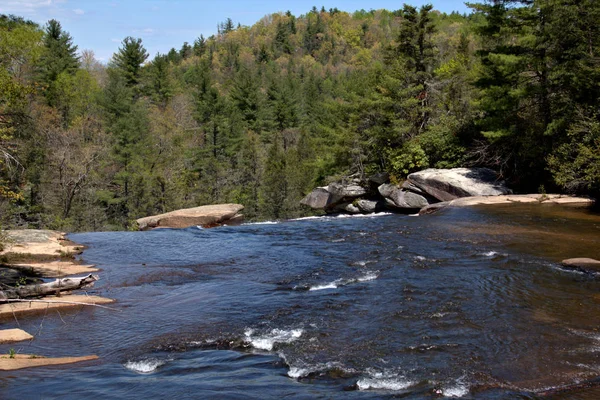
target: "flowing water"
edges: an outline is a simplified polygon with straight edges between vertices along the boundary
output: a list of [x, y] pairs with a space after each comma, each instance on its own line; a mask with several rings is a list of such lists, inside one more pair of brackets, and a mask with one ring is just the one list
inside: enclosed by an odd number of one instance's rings
[[[314, 218], [222, 228], [73, 234], [70, 238], [89, 247], [83, 254], [84, 261], [99, 265], [101, 280], [90, 293], [115, 298], [114, 310], [87, 308], [18, 319], [21, 327], [37, 336], [31, 343], [13, 345], [17, 351], [55, 356], [97, 354], [100, 360], [80, 364], [0, 373], [0, 398], [37, 398], [367, 398], [401, 397], [408, 399], [455, 397], [485, 399], [523, 398], [594, 399], [600, 395], [600, 276], [561, 269], [559, 260], [574, 257], [600, 258], [600, 216], [584, 209], [538, 205], [453, 208], [428, 216], [382, 215], [358, 218]], [[16, 322], [8, 320], [1, 325], [15, 328]], [[2, 345], [0, 351], [6, 354], [11, 346]]]

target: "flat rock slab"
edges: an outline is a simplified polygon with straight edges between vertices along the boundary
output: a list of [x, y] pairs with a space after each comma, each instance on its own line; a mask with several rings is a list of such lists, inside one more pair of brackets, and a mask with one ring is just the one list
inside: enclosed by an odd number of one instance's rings
[[1, 356], [0, 359], [0, 370], [14, 370], [26, 368], [54, 365], [59, 365], [75, 363], [85, 361], [95, 360], [99, 358], [97, 355], [92, 355], [77, 357], [71, 357], [49, 358], [34, 355], [18, 354], [12, 357], [11, 359], [9, 355]]
[[450, 201], [448, 205], [457, 206], [488, 205], [500, 204], [523, 203], [556, 204], [590, 205], [594, 203], [593, 199], [579, 197], [555, 194], [542, 195], [538, 194], [525, 194], [523, 195], [511, 195], [489, 196], [475, 196], [457, 199]]
[[218, 205], [210, 205], [178, 210], [163, 214], [141, 218], [137, 220], [138, 225], [140, 230], [147, 230], [157, 228], [185, 228], [193, 226], [210, 227], [226, 224], [231, 221], [237, 224], [241, 222], [241, 216], [239, 212], [244, 209], [244, 206], [237, 204], [222, 204]]
[[591, 206], [595, 201], [589, 198], [555, 194], [544, 195], [536, 194], [524, 194], [522, 195], [510, 195], [488, 196], [474, 196], [461, 198], [430, 205], [420, 210], [419, 214], [421, 215], [434, 213], [443, 208], [451, 206], [459, 207], [463, 207], [481, 205], [526, 204], [524, 203], [537, 204], [553, 204], [562, 205], [585, 206]]
[[30, 271], [43, 277], [54, 278], [64, 277], [72, 275], [87, 274], [98, 271], [99, 270], [92, 265], [82, 265], [67, 261], [53, 261], [45, 263], [34, 263], [36, 262], [17, 264], [12, 264], [13, 268], [26, 272]]
[[[73, 303], [83, 303], [89, 305], [99, 304], [100, 305], [114, 302], [114, 300], [97, 296], [75, 295], [63, 295], [59, 297], [53, 296], [48, 296], [41, 299], [35, 299], [35, 301], [19, 302], [0, 304], [0, 319], [7, 318], [13, 318], [16, 316], [39, 313], [48, 310], [83, 307], [83, 305]], [[44, 299], [44, 302], [39, 301]]]
[[595, 259], [587, 258], [573, 258], [567, 259], [562, 261], [562, 265], [568, 268], [578, 269], [587, 271], [592, 272], [600, 272], [600, 261]]
[[57, 258], [62, 255], [73, 254], [80, 254], [82, 247], [67, 240], [65, 236], [66, 234], [62, 232], [47, 230], [26, 229], [24, 230], [6, 230], [9, 241], [4, 250], [0, 254], [9, 254], [13, 253], [20, 254], [26, 254], [38, 256], [46, 256], [50, 258]]
[[8, 343], [29, 340], [33, 339], [33, 336], [23, 330], [19, 329], [6, 329], [4, 330], [0, 330], [0, 343]]

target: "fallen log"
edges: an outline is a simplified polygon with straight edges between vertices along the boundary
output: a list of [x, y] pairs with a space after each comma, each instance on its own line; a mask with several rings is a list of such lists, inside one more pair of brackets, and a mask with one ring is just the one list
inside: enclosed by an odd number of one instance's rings
[[45, 283], [41, 284], [27, 285], [9, 289], [0, 290], [0, 301], [4, 300], [37, 297], [48, 295], [58, 295], [62, 292], [92, 287], [95, 281], [99, 280], [99, 276], [90, 274], [82, 277], [77, 277], [57, 279], [53, 282]]

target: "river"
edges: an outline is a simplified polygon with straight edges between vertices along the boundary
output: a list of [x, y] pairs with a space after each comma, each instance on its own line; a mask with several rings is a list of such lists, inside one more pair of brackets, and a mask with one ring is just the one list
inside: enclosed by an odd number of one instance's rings
[[[72, 234], [69, 239], [88, 246], [82, 257], [101, 268], [101, 280], [89, 293], [117, 299], [112, 310], [92, 308], [47, 313], [44, 317], [19, 317], [19, 326], [37, 336], [31, 343], [13, 345], [18, 352], [62, 356], [97, 354], [100, 360], [81, 364], [0, 373], [0, 397], [11, 399], [42, 398], [248, 398], [265, 399], [296, 398], [386, 398], [422, 399], [450, 397], [485, 399], [523, 398], [592, 399], [600, 397], [600, 276], [562, 269], [559, 261], [571, 257], [600, 258], [600, 215], [584, 209], [536, 204], [446, 209], [431, 216], [380, 215], [365, 217], [326, 217], [208, 229], [163, 230]], [[1, 345], [0, 352], [7, 354], [10, 345]]]

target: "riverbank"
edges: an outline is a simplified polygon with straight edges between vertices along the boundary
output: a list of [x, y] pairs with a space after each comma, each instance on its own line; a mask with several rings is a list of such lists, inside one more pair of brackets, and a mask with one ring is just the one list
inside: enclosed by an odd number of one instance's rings
[[475, 196], [465, 197], [443, 202], [435, 203], [421, 209], [419, 215], [430, 214], [446, 207], [463, 207], [483, 205], [529, 204], [544, 204], [565, 205], [589, 207], [595, 205], [595, 200], [587, 197], [582, 197], [559, 194], [520, 194], [516, 195], [480, 196]]
[[[83, 265], [76, 257], [83, 252], [84, 247], [67, 239], [65, 233], [48, 230], [10, 230], [5, 232], [6, 236], [5, 248], [0, 254], [3, 265], [0, 269], [0, 290], [12, 287], [41, 283], [44, 278], [59, 278], [70, 277], [77, 274], [88, 274], [99, 271], [92, 265]], [[0, 321], [6, 321], [6, 326], [12, 321], [17, 327], [0, 330], [0, 343], [10, 343], [35, 340], [34, 336], [18, 328], [19, 319], [37, 317], [59, 309], [83, 307], [111, 303], [115, 300], [84, 294], [63, 294], [53, 296], [44, 296], [33, 299], [22, 299], [18, 302], [8, 302], [0, 303]], [[95, 355], [79, 357], [63, 357], [57, 358], [15, 354], [0, 357], [0, 370], [9, 370], [48, 365], [66, 364], [95, 359]]]

